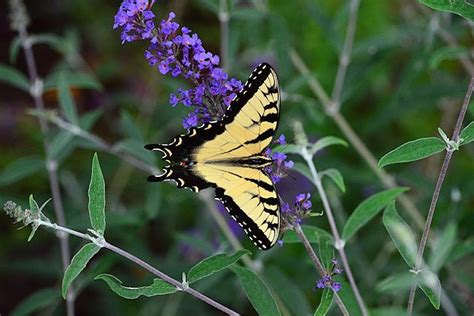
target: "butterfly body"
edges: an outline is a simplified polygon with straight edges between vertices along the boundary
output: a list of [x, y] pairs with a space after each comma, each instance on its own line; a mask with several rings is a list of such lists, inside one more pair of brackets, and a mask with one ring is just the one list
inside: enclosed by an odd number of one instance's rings
[[263, 153], [271, 142], [278, 124], [280, 101], [280, 94], [276, 72], [267, 64], [261, 64], [254, 71], [242, 90], [237, 95], [220, 121], [213, 121], [198, 127], [190, 128], [187, 134], [175, 137], [169, 144], [152, 144], [145, 146], [147, 149], [161, 151], [166, 162], [163, 174], [149, 176], [148, 181], [174, 181], [179, 188], [188, 188], [196, 192], [208, 188], [214, 188], [217, 199], [221, 200], [233, 219], [238, 222], [255, 245], [262, 249], [267, 249], [274, 245], [279, 236], [280, 222], [280, 206], [278, 196], [271, 179], [264, 169], [272, 164], [272, 159]]

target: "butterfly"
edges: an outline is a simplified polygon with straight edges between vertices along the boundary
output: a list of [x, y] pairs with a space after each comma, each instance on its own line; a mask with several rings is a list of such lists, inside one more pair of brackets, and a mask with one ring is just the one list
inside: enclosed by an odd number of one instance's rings
[[162, 174], [149, 176], [148, 180], [153, 182], [174, 181], [179, 188], [187, 188], [196, 192], [206, 188], [215, 188], [216, 199], [221, 200], [231, 216], [243, 229], [247, 235], [256, 246], [263, 250], [271, 248], [277, 242], [280, 232], [280, 201], [271, 178], [265, 169], [273, 163], [272, 159], [263, 153], [272, 141], [279, 123], [280, 103], [281, 96], [278, 79], [275, 71], [268, 63], [262, 63], [253, 72], [242, 89], [232, 101], [221, 120], [213, 121], [198, 127], [190, 128], [187, 133], [176, 137], [168, 144], [148, 144], [145, 148], [163, 153], [163, 158], [167, 163]]

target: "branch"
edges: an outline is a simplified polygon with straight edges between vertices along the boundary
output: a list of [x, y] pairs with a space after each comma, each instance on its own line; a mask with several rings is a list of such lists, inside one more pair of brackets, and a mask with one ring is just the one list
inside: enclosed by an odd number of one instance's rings
[[350, 10], [349, 17], [343, 49], [339, 58], [339, 66], [337, 72], [335, 81], [332, 93], [332, 105], [335, 111], [339, 111], [341, 103], [340, 100], [342, 92], [345, 79], [346, 73], [350, 60], [354, 38], [357, 22], [360, 0], [352, 0], [350, 4]]
[[[18, 32], [21, 44], [26, 60], [30, 84], [30, 93], [34, 101], [35, 108], [40, 111], [44, 111], [44, 101], [42, 97], [43, 93], [43, 83], [38, 74], [36, 63], [32, 49], [30, 39], [27, 30], [27, 25], [29, 20], [25, 6], [21, 0], [11, 0], [10, 4], [12, 28]], [[48, 124], [45, 119], [39, 118], [39, 122], [42, 135], [44, 152], [45, 152], [46, 163], [52, 198], [56, 217], [59, 224], [65, 226], [65, 216], [57, 173], [57, 162], [50, 157], [50, 144], [48, 134]], [[57, 234], [58, 239], [59, 237], [63, 270], [65, 271], [71, 259], [69, 243], [67, 234]], [[74, 292], [71, 286], [66, 297], [67, 307], [67, 316], [74, 316]]]
[[[423, 256], [429, 235], [433, 217], [441, 190], [454, 150], [452, 149], [447, 149], [443, 164], [440, 171], [431, 201], [421, 239], [417, 254], [414, 270], [417, 271], [421, 268], [423, 261]], [[458, 142], [463, 121], [466, 113], [468, 109], [470, 100], [474, 89], [474, 78], [472, 76], [465, 96], [463, 104], [460, 110], [454, 130], [452, 135], [452, 139], [454, 142]], [[417, 286], [415, 282], [413, 282], [411, 287], [408, 301], [407, 312], [408, 316], [412, 314], [414, 304], [414, 300]]]
[[[132, 254], [104, 240], [103, 243], [103, 247], [112, 251], [124, 257], [147, 270], [164, 281], [174, 286], [180, 290], [188, 293], [202, 301], [225, 313], [229, 315], [238, 315], [240, 314], [230, 309], [188, 286], [185, 286], [180, 282], [172, 278], [166, 274], [155, 268], [146, 262]], [[35, 222], [41, 226], [45, 226], [64, 233], [63, 235], [70, 235], [68, 234], [94, 242], [94, 238], [89, 235], [81, 233], [54, 223], [39, 220]]]
[[335, 221], [326, 193], [323, 187], [316, 168], [313, 162], [311, 154], [308, 151], [306, 147], [303, 147], [301, 154], [305, 160], [311, 172], [312, 180], [317, 189], [322, 201], [326, 216], [327, 216], [334, 240], [334, 245], [338, 252], [341, 258], [344, 269], [357, 302], [361, 311], [364, 316], [368, 315], [367, 309], [356, 284], [350, 267], [347, 258], [344, 247], [345, 241], [341, 239]]
[[[383, 170], [378, 169], [377, 160], [339, 111], [334, 111], [331, 100], [328, 96], [315, 76], [311, 74], [308, 68], [297, 52], [292, 48], [289, 53], [292, 61], [295, 66], [300, 73], [307, 78], [309, 87], [320, 101], [329, 117], [333, 119], [333, 120], [347, 139], [367, 164], [372, 171], [379, 179], [383, 183], [386, 188], [393, 188], [397, 187], [396, 182], [392, 176]], [[421, 229], [424, 223], [419, 211], [410, 199], [405, 194], [401, 194], [398, 198], [401, 203], [413, 220], [417, 226]]]
[[[324, 277], [326, 274], [324, 268], [322, 264], [318, 258], [311, 245], [304, 233], [300, 225], [296, 224], [294, 227], [296, 233], [299, 237], [303, 244], [310, 257], [317, 269], [321, 277]], [[342, 313], [346, 316], [350, 315], [347, 309], [338, 294], [335, 290], [331, 288], [332, 292], [333, 291], [336, 302], [340, 309]]]

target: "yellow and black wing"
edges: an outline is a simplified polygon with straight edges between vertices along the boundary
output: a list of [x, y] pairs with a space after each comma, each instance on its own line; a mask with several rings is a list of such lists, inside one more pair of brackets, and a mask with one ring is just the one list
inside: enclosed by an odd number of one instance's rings
[[243, 228], [255, 245], [262, 249], [267, 249], [274, 245], [278, 238], [280, 225], [280, 206], [277, 194], [271, 179], [263, 169], [261, 161], [262, 153], [272, 140], [278, 125], [280, 108], [280, 93], [277, 75], [271, 66], [265, 63], [256, 68], [244, 86], [231, 103], [222, 120], [209, 123], [199, 127], [189, 129], [187, 134], [178, 136], [170, 144], [149, 144], [146, 148], [163, 152], [163, 159], [168, 163], [163, 174], [150, 176], [148, 181], [175, 181], [178, 187], [190, 188], [195, 191], [210, 187], [215, 188], [217, 198], [222, 200], [230, 214]]

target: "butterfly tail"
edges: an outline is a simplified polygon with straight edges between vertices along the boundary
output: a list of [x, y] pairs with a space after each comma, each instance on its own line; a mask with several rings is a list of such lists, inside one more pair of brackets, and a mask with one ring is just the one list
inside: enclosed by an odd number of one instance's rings
[[166, 147], [168, 147], [167, 144], [149, 144], [144, 146], [146, 149], [154, 151], [159, 151], [163, 153], [163, 158], [164, 160], [169, 162], [169, 158], [173, 155], [172, 154], [171, 150]]

